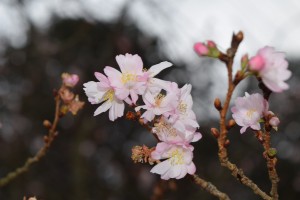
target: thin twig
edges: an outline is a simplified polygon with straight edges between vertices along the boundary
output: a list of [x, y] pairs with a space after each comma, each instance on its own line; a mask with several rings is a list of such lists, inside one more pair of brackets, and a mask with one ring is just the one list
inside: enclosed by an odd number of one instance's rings
[[243, 39], [243, 33], [239, 32], [238, 34], [233, 34], [231, 45], [231, 48], [227, 49], [227, 54], [221, 54], [219, 58], [222, 61], [226, 64], [228, 73], [228, 90], [226, 95], [226, 99], [223, 106], [220, 110], [220, 134], [218, 138], [218, 142], [219, 152], [218, 154], [221, 165], [229, 169], [234, 177], [238, 179], [241, 183], [247, 186], [252, 189], [254, 193], [260, 196], [266, 200], [272, 200], [272, 198], [264, 192], [250, 179], [245, 175], [242, 169], [240, 169], [234, 164], [229, 161], [228, 154], [226, 146], [227, 141], [227, 135], [228, 131], [226, 127], [226, 117], [229, 106], [232, 96], [234, 90], [236, 86], [244, 77], [235, 76], [241, 80], [233, 80], [232, 71], [233, 63], [236, 51], [240, 43]]
[[24, 164], [24, 165], [9, 173], [4, 177], [0, 179], [0, 187], [3, 187], [16, 178], [20, 175], [24, 173], [29, 169], [31, 165], [37, 162], [46, 155], [47, 150], [49, 149], [57, 134], [56, 129], [59, 120], [60, 108], [60, 103], [61, 101], [59, 95], [56, 95], [55, 100], [56, 105], [55, 110], [55, 116], [52, 124], [49, 130], [48, 135], [44, 137], [44, 146], [37, 152], [35, 156], [28, 158]]
[[198, 185], [204, 190], [213, 195], [217, 197], [221, 200], [230, 200], [230, 199], [227, 194], [224, 193], [220, 191], [211, 183], [206, 181], [198, 176], [199, 175], [193, 174], [195, 175], [191, 175], [191, 176], [196, 184]]

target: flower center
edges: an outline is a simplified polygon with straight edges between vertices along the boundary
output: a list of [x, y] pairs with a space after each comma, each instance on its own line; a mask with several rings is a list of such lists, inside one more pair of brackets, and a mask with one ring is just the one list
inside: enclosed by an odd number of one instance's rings
[[249, 118], [252, 118], [254, 112], [256, 112], [256, 110], [254, 109], [250, 109], [246, 112], [246, 116]]
[[160, 106], [160, 105], [162, 101], [165, 96], [166, 95], [160, 94], [158, 94], [155, 98], [155, 104], [156, 106]]
[[109, 100], [111, 103], [113, 101], [114, 97], [114, 91], [115, 90], [111, 89], [109, 90], [105, 93], [103, 97], [104, 99], [104, 101]]
[[184, 156], [182, 151], [177, 149], [175, 150], [173, 150], [170, 155], [171, 157], [170, 159], [171, 165], [180, 165], [184, 164]]
[[174, 137], [178, 136], [177, 135], [177, 132], [175, 128], [174, 128], [168, 123], [164, 121], [162, 122], [161, 122], [154, 124], [156, 130], [156, 134], [167, 134], [167, 136]]
[[127, 82], [132, 82], [137, 80], [137, 75], [135, 74], [130, 73], [126, 72], [122, 74], [121, 78], [121, 82], [124, 84], [129, 83]]
[[180, 101], [178, 106], [177, 107], [181, 114], [185, 114], [187, 110], [187, 104], [182, 102], [183, 101]]

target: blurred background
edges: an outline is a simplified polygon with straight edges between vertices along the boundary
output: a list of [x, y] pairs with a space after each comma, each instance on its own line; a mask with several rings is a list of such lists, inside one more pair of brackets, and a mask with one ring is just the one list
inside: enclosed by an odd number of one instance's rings
[[[174, 66], [160, 74], [160, 77], [180, 84], [191, 83], [193, 87], [194, 108], [204, 138], [195, 144], [194, 158], [199, 176], [212, 182], [234, 200], [248, 200], [261, 199], [236, 181], [225, 168], [220, 167], [217, 155], [217, 143], [208, 130], [212, 127], [218, 127], [218, 114], [213, 107], [213, 101], [215, 97], [223, 98], [227, 87], [225, 67], [219, 61], [197, 57], [192, 48], [195, 42], [211, 39], [216, 42], [223, 51], [229, 46], [232, 33], [242, 30], [245, 36], [236, 58], [235, 70], [239, 69], [239, 59], [244, 54], [254, 55], [257, 50], [266, 45], [274, 46], [277, 50], [286, 52], [293, 75], [289, 82], [290, 90], [271, 96], [270, 107], [281, 119], [279, 131], [273, 134], [272, 144], [278, 151], [279, 195], [283, 200], [300, 199], [300, 108], [298, 103], [300, 99], [300, 66], [300, 1], [294, 0], [239, 1], [239, 0], [216, 1], [194, 0], [181, 1], [169, 0], [109, 0], [0, 0], [0, 176], [2, 177], [22, 164], [30, 156], [34, 155], [43, 144], [43, 137], [47, 132], [42, 123], [44, 119], [52, 120], [54, 113], [53, 89], [60, 87], [60, 73], [66, 72], [79, 74], [81, 79], [76, 91], [80, 94], [82, 100], [88, 102], [83, 92], [82, 84], [95, 79], [93, 75], [95, 71], [101, 72], [106, 65], [117, 67], [115, 55], [128, 53], [138, 54], [142, 57], [145, 66], [149, 67], [162, 61], [171, 61]], [[156, 142], [153, 137], [136, 123], [120, 119], [113, 123], [109, 121], [107, 113], [93, 118], [93, 112], [98, 106], [87, 104], [76, 117], [68, 116], [62, 119], [58, 127], [59, 135], [47, 155], [27, 172], [0, 190], [0, 199], [19, 200], [26, 196], [34, 195], [43, 200], [131, 200], [150, 199], [156, 183], [173, 186], [167, 188], [163, 199], [190, 200], [197, 199], [210, 200], [217, 199], [201, 190], [187, 178], [177, 181], [176, 186], [171, 182], [160, 183], [159, 176], [150, 173], [151, 166], [133, 163], [130, 158], [132, 146], [145, 144], [153, 147]], [[252, 133], [248, 132], [241, 136], [237, 127], [230, 132], [231, 143], [229, 150], [231, 160], [244, 169], [245, 173], [266, 191], [270, 190], [265, 161], [262, 157], [262, 148]], [[258, 92], [256, 79], [251, 78], [241, 82], [234, 96], [242, 95], [246, 90], [250, 93]]]

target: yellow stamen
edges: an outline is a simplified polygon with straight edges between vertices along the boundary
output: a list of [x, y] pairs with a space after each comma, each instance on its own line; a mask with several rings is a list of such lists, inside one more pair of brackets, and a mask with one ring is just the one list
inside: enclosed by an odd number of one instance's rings
[[125, 84], [132, 81], [136, 81], [137, 79], [137, 78], [136, 74], [133, 74], [126, 72], [122, 74], [121, 78], [121, 82], [124, 84]]
[[165, 96], [166, 95], [160, 94], [158, 94], [155, 98], [155, 102], [156, 106], [160, 106], [160, 105], [162, 101]]
[[246, 116], [249, 118], [251, 118], [254, 112], [255, 112], [257, 111], [253, 109], [249, 109], [246, 113]]
[[110, 102], [113, 101], [114, 97], [114, 93], [113, 89], [108, 90], [106, 93], [105, 93], [103, 97], [104, 101], [109, 100]]
[[177, 132], [175, 128], [174, 128], [168, 123], [163, 121], [155, 124], [154, 125], [158, 131], [157, 130], [157, 134], [166, 133], [167, 133], [168, 136], [175, 137], [177, 136]]
[[183, 114], [185, 114], [187, 110], [187, 104], [182, 102], [183, 101], [180, 101], [178, 107], [177, 107], [179, 111]]
[[175, 166], [173, 165], [180, 165], [184, 164], [184, 156], [182, 150], [175, 149], [175, 150], [171, 152], [170, 156], [172, 157], [170, 159], [171, 165]]

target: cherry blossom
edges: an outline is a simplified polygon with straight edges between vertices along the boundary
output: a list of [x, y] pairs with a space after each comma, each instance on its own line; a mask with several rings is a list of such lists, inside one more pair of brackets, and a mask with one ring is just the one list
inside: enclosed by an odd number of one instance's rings
[[240, 133], [244, 133], [248, 127], [249, 127], [255, 130], [260, 130], [260, 120], [267, 111], [268, 109], [268, 103], [263, 97], [261, 94], [257, 93], [250, 95], [246, 92], [244, 97], [238, 97], [235, 101], [235, 106], [230, 110], [234, 113], [233, 114], [232, 116], [236, 122], [239, 126], [242, 126]]
[[118, 98], [115, 94], [115, 91], [110, 82], [108, 78], [104, 75], [102, 73], [96, 72], [95, 77], [100, 81], [98, 82], [91, 81], [84, 84], [84, 90], [86, 94], [88, 97], [89, 102], [93, 104], [97, 104], [102, 103], [96, 110], [94, 113], [94, 117], [95, 116], [107, 111], [109, 108], [109, 118], [112, 122], [113, 121], [117, 118], [123, 116], [125, 106], [123, 101]]
[[[107, 75], [112, 87], [115, 89], [115, 94], [120, 100], [125, 100], [129, 103], [136, 103], [138, 96], [143, 94], [146, 88], [146, 83], [138, 80], [138, 76], [142, 76], [144, 72], [143, 71], [143, 63], [141, 58], [137, 55], [132, 55], [128, 53], [124, 55], [120, 55], [116, 56], [116, 60], [121, 70], [121, 72], [109, 66], [105, 67], [104, 71], [106, 75]], [[126, 99], [130, 95], [131, 99]]]
[[153, 130], [152, 128], [153, 133], [155, 133], [161, 141], [172, 144], [176, 144], [188, 146], [190, 142], [195, 142], [201, 139], [202, 135], [194, 130], [188, 130], [180, 131], [177, 129], [170, 123], [168, 121], [165, 117], [161, 117], [158, 123], [155, 123]]
[[169, 144], [162, 142], [157, 144], [155, 151], [153, 151], [151, 155], [152, 159], [156, 160], [167, 159], [163, 161], [162, 161], [152, 168], [150, 172], [158, 174], [160, 174], [162, 179], [167, 180], [171, 178], [181, 179], [182, 178], [187, 174], [194, 174], [196, 170], [196, 168], [193, 162], [192, 163], [193, 155], [193, 147], [191, 146], [187, 147], [183, 147], [179, 145]]
[[285, 58], [285, 54], [281, 52], [276, 52], [274, 48], [272, 47], [266, 46], [258, 51], [256, 55], [257, 56], [252, 57], [249, 62], [250, 70], [257, 71], [259, 75], [262, 79], [262, 81], [271, 91], [276, 92], [281, 92], [289, 88], [288, 84], [283, 81], [285, 81], [290, 78], [292, 72], [288, 70], [288, 63]]
[[153, 120], [155, 116], [166, 114], [167, 112], [172, 110], [172, 104], [176, 103], [175, 101], [174, 103], [174, 98], [175, 94], [169, 93], [166, 95], [159, 93], [156, 95], [155, 96], [153, 95], [149, 92], [148, 92], [143, 96], [143, 100], [145, 104], [146, 105], [136, 107], [135, 110], [137, 111], [141, 109], [145, 109], [146, 110], [141, 117], [145, 120], [145, 122], [151, 121]]

